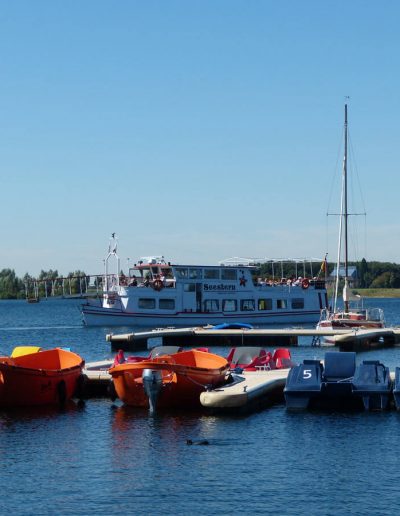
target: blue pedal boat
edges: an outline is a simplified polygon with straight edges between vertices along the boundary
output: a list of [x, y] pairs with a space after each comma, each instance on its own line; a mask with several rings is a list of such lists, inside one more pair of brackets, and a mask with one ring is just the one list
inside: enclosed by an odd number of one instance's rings
[[400, 367], [396, 367], [395, 370], [395, 376], [394, 383], [393, 392], [395, 407], [398, 410], [400, 410]]
[[356, 352], [327, 352], [323, 363], [318, 360], [306, 360], [291, 369], [288, 375], [284, 392], [287, 408], [292, 409], [322, 408], [326, 407], [339, 408], [347, 408], [371, 410], [383, 410], [388, 406], [392, 388], [392, 384], [389, 369], [378, 361], [364, 361], [356, 367]]

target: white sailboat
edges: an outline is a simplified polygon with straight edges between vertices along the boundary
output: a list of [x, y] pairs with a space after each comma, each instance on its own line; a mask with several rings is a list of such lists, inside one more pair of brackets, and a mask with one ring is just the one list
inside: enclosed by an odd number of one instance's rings
[[[359, 328], [368, 329], [385, 327], [385, 323], [383, 310], [379, 308], [364, 308], [361, 296], [352, 296], [349, 285], [348, 248], [348, 223], [347, 180], [348, 150], [348, 131], [347, 104], [345, 104], [344, 141], [344, 152], [342, 178], [342, 186], [338, 249], [335, 285], [333, 305], [332, 309], [326, 309], [322, 310], [320, 320], [316, 329], [328, 329]], [[343, 309], [338, 309], [338, 296], [340, 277], [340, 265], [342, 262], [342, 242], [344, 249], [344, 254], [343, 258], [344, 268]]]

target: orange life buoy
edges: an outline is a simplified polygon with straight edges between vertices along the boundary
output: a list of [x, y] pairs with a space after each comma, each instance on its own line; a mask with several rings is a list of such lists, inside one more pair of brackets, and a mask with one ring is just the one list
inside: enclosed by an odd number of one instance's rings
[[302, 284], [301, 284], [303, 289], [308, 289], [310, 284], [308, 279], [306, 278], [302, 280]]
[[153, 283], [153, 286], [154, 290], [159, 291], [163, 288], [163, 283], [160, 279], [156, 279]]

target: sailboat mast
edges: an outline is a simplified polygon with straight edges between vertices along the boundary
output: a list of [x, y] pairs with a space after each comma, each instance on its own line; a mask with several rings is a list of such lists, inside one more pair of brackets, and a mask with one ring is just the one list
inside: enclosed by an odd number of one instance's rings
[[[344, 158], [343, 165], [344, 187], [344, 211], [343, 215], [344, 221], [344, 258], [345, 286], [347, 286], [348, 276], [348, 207], [347, 200], [348, 202], [347, 187], [347, 165], [348, 143], [348, 127], [347, 108], [347, 104], [345, 104], [344, 144]], [[344, 303], [345, 312], [349, 312], [349, 303], [345, 296]]]

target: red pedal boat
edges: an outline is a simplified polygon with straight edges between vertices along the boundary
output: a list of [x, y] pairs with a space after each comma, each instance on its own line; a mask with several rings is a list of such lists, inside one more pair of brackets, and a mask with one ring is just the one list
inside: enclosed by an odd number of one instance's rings
[[84, 363], [83, 359], [75, 353], [59, 348], [48, 350], [40, 351], [13, 357], [0, 357], [0, 406], [7, 407], [50, 405], [62, 405], [72, 397], [76, 389]]
[[125, 404], [138, 407], [149, 407], [152, 412], [157, 408], [200, 408], [200, 393], [209, 388], [214, 388], [225, 383], [229, 374], [229, 365], [226, 359], [218, 355], [198, 350], [190, 350], [157, 357], [135, 363], [128, 362], [114, 366], [108, 371], [112, 376], [117, 395]]
[[240, 369], [247, 371], [265, 370], [290, 368], [295, 365], [298, 365], [291, 361], [291, 354], [288, 348], [278, 348], [274, 350], [273, 354], [260, 347], [240, 347], [236, 348], [232, 348], [227, 357], [227, 361], [229, 362], [231, 370]]

